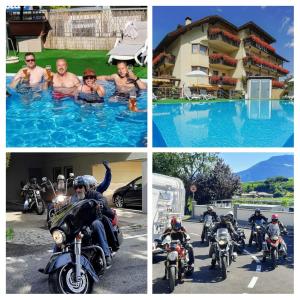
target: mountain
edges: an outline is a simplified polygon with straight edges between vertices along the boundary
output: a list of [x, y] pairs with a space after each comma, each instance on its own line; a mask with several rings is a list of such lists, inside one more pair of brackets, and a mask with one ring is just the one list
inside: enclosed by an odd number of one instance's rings
[[294, 178], [294, 159], [293, 155], [282, 155], [280, 156], [274, 156], [264, 161], [260, 162], [245, 170], [235, 174], [241, 177], [241, 182], [260, 181], [264, 180], [268, 178], [277, 176], [281, 176], [289, 178]]

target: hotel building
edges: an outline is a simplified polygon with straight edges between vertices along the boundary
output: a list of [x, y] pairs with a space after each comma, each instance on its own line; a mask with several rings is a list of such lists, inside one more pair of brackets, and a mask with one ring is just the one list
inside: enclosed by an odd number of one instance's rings
[[[285, 76], [290, 72], [283, 67], [283, 63], [288, 61], [277, 53], [272, 45], [276, 39], [253, 22], [249, 22], [239, 27], [218, 16], [209, 16], [197, 21], [192, 22], [191, 18], [187, 17], [184, 25], [178, 25], [177, 29], [167, 34], [155, 49], [153, 55], [153, 87], [171, 84], [188, 87], [216, 94], [222, 97], [230, 98], [235, 95], [246, 96], [249, 91], [249, 79], [269, 79], [270, 98], [277, 99], [281, 97], [284, 90], [284, 83], [279, 78]], [[190, 71], [203, 71], [194, 73], [199, 75], [195, 77]]]

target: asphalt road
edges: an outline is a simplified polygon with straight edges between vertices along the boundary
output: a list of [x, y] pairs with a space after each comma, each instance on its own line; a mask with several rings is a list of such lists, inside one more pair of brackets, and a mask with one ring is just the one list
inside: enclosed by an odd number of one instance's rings
[[[208, 247], [201, 244], [200, 239], [202, 228], [202, 223], [184, 222], [184, 226], [190, 235], [192, 244], [194, 248], [195, 262], [195, 270], [192, 277], [184, 279], [183, 283], [178, 283], [175, 289], [174, 293], [183, 294], [241, 294], [246, 293], [257, 294], [266, 294], [293, 293], [294, 289], [294, 259], [293, 234], [291, 233], [284, 238], [287, 244], [288, 250], [288, 256], [286, 262], [282, 261], [276, 269], [272, 270], [269, 262], [263, 263], [260, 260], [262, 257], [261, 253], [256, 252], [254, 244], [252, 248], [245, 247], [248, 252], [238, 256], [237, 261], [230, 266], [229, 273], [226, 280], [222, 280], [218, 267], [214, 270], [209, 269], [211, 260], [208, 256]], [[152, 276], [153, 282], [153, 293], [157, 294], [164, 293], [169, 293], [168, 282], [163, 279], [165, 254], [158, 254], [153, 257], [153, 272]], [[248, 241], [250, 230], [245, 229], [245, 233]]]
[[[136, 212], [130, 211], [129, 213], [124, 210], [119, 210], [120, 214], [120, 221], [124, 237], [123, 243], [120, 249], [114, 257], [112, 267], [106, 271], [100, 282], [94, 285], [94, 289], [93, 293], [97, 294], [122, 293], [147, 293], [147, 228], [142, 224], [145, 224], [146, 215]], [[42, 294], [49, 293], [48, 284], [48, 276], [42, 274], [37, 271], [40, 268], [44, 268], [47, 263], [52, 251], [53, 243], [49, 233], [49, 244], [22, 245], [11, 242], [7, 243], [6, 274], [6, 293], [40, 293]], [[30, 216], [33, 220], [32, 224], [37, 225], [39, 216], [34, 215]], [[45, 229], [34, 227], [44, 237], [46, 229]], [[26, 221], [26, 228], [32, 229], [30, 225]], [[15, 231], [19, 231], [18, 227], [14, 227]], [[145, 220], [141, 221], [141, 218]]]

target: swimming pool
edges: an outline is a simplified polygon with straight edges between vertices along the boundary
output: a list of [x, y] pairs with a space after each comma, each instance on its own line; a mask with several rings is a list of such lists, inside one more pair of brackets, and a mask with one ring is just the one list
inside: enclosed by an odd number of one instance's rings
[[[128, 111], [127, 105], [107, 102], [109, 97], [114, 91], [116, 86], [111, 82], [101, 82], [105, 86], [106, 92], [105, 103], [97, 107], [81, 105], [74, 102], [72, 98], [67, 98], [61, 101], [53, 100], [49, 91], [43, 91], [41, 97], [34, 98], [36, 94], [27, 98], [14, 92], [11, 97], [7, 97], [6, 114], [6, 141], [7, 147], [145, 147], [147, 136], [147, 113], [136, 113]], [[137, 100], [139, 109], [147, 109], [147, 91], [142, 91]], [[11, 82], [11, 77], [7, 76], [7, 83]]]
[[199, 103], [169, 104], [156, 104], [153, 108], [153, 146], [156, 147], [293, 147], [294, 121], [294, 103], [291, 101], [279, 100], [231, 100], [223, 102]]

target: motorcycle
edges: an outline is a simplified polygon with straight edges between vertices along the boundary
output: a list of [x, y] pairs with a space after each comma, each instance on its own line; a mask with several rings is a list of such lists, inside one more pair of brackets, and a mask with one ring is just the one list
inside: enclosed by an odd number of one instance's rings
[[[286, 251], [284, 251], [283, 246], [283, 239], [279, 232], [274, 230], [273, 232], [272, 230], [269, 232], [267, 232], [267, 237], [265, 241], [263, 243], [263, 257], [262, 261], [265, 262], [268, 256], [269, 259], [270, 257], [272, 268], [275, 269], [278, 265], [278, 261], [280, 257], [285, 257], [286, 255]], [[286, 234], [286, 232], [283, 233]]]
[[189, 255], [182, 242], [183, 238], [182, 235], [184, 234], [181, 232], [172, 233], [172, 232], [164, 238], [161, 244], [164, 248], [167, 253], [167, 257], [165, 263], [165, 277], [169, 282], [170, 292], [173, 292], [175, 288], [177, 279], [181, 281], [185, 274], [186, 275], [190, 276], [194, 270], [188, 265], [189, 259]]
[[[102, 248], [98, 245], [94, 235], [90, 227], [90, 221], [99, 217], [99, 204], [96, 200], [90, 199], [82, 200], [75, 203], [70, 203], [70, 197], [60, 195], [55, 198], [54, 205], [54, 213], [52, 217], [49, 221], [49, 230], [55, 242], [56, 246], [61, 251], [53, 253], [46, 267], [42, 272], [49, 275], [48, 279], [49, 289], [51, 293], [78, 294], [92, 293], [94, 283], [99, 281], [106, 269], [106, 259]], [[114, 233], [119, 245], [122, 243], [122, 234], [118, 226], [117, 216], [116, 215], [112, 223], [114, 229]]]
[[209, 246], [212, 237], [211, 235], [212, 229], [214, 225], [212, 216], [210, 215], [205, 215], [204, 222], [203, 221], [204, 231], [204, 236], [205, 240]]
[[257, 250], [260, 251], [262, 250], [262, 244], [264, 240], [265, 232], [265, 222], [262, 218], [261, 220], [255, 220], [253, 224], [252, 223], [253, 238], [256, 244]]
[[34, 188], [28, 185], [24, 187], [23, 186], [22, 193], [25, 199], [24, 207], [26, 207], [27, 208], [23, 211], [26, 212], [28, 209], [28, 211], [35, 210], [38, 215], [42, 215], [44, 213], [45, 209], [45, 204], [43, 199], [42, 199], [40, 190], [38, 188]]
[[214, 250], [212, 254], [212, 258], [215, 259], [217, 264], [218, 264], [221, 271], [222, 278], [225, 279], [227, 278], [227, 271], [232, 262], [235, 258], [235, 254], [237, 254], [233, 252], [233, 246], [230, 235], [227, 228], [219, 228], [216, 233], [215, 236]]

